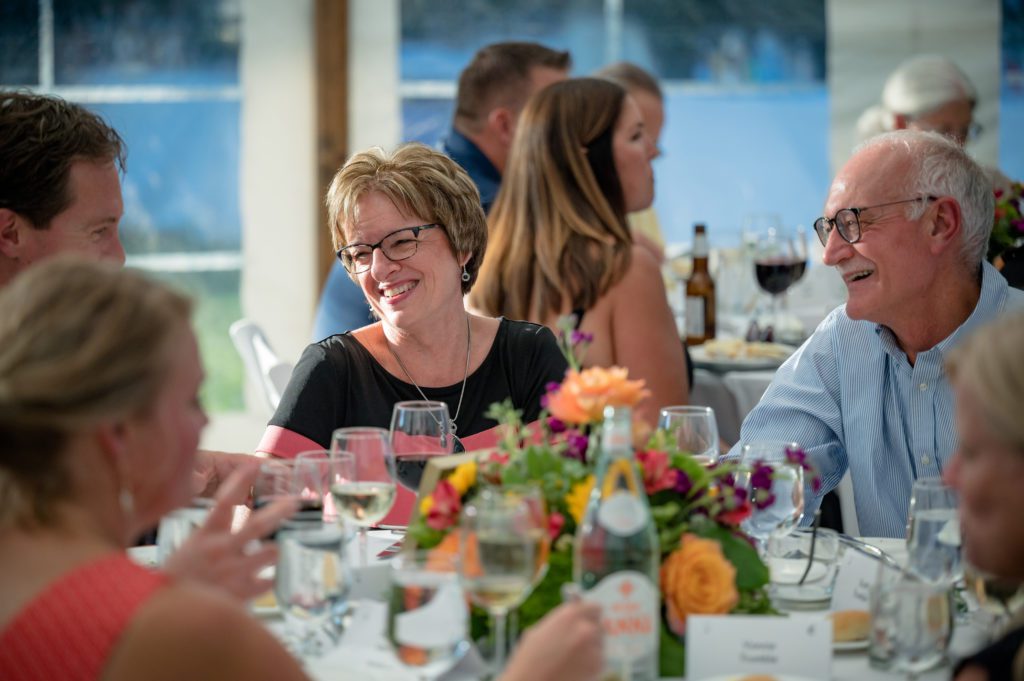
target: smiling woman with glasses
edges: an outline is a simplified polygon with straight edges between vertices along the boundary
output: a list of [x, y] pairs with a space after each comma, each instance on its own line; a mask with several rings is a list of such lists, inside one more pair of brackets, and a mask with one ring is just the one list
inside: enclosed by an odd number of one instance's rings
[[838, 229], [838, 233], [847, 243], [854, 244], [860, 241], [862, 234], [860, 220], [860, 215], [865, 211], [914, 202], [928, 202], [935, 201], [938, 197], [929, 195], [925, 196], [877, 204], [870, 206], [839, 209], [831, 219], [823, 216], [816, 219], [813, 226], [822, 246], [827, 246], [828, 238], [834, 227]]
[[468, 314], [462, 301], [473, 285], [487, 244], [487, 228], [477, 189], [465, 172], [448, 157], [421, 144], [408, 144], [389, 155], [376, 149], [354, 155], [337, 173], [327, 195], [329, 225], [340, 262], [361, 290], [377, 322], [351, 332], [335, 335], [307, 347], [257, 450], [281, 457], [291, 457], [303, 450], [328, 448], [334, 429], [349, 426], [390, 427], [394, 404], [403, 400], [438, 401], [448, 405], [449, 429], [470, 449], [486, 440], [471, 438], [497, 425], [485, 414], [491, 404], [509, 399], [527, 422], [537, 419], [546, 383], [563, 379], [566, 365], [551, 331], [540, 325]]

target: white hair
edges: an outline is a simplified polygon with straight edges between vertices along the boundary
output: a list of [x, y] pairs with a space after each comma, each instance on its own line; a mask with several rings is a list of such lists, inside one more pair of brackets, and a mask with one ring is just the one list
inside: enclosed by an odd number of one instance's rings
[[906, 60], [890, 74], [884, 86], [880, 103], [866, 109], [857, 120], [857, 129], [861, 139], [867, 139], [880, 133], [894, 130], [896, 115], [915, 117], [925, 115], [953, 101], [966, 100], [973, 104], [977, 103], [977, 91], [967, 76], [954, 62], [940, 55], [921, 55]]
[[[994, 196], [992, 183], [979, 165], [954, 141], [938, 133], [912, 130], [899, 130], [878, 135], [860, 144], [855, 150], [855, 154], [867, 149], [883, 146], [905, 157], [908, 163], [907, 171], [899, 179], [908, 198], [914, 195], [952, 197], [959, 203], [961, 214], [963, 263], [973, 271], [979, 266], [986, 253], [994, 215]], [[911, 205], [907, 210], [907, 217], [914, 220], [920, 216], [928, 205], [922, 202]]]

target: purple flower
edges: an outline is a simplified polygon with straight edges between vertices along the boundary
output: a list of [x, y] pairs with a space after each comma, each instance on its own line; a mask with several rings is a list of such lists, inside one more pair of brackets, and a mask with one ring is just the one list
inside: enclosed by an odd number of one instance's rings
[[549, 392], [554, 392], [558, 390], [562, 385], [558, 382], [551, 381], [553, 382], [548, 382], [545, 386], [545, 391], [551, 393]]
[[586, 462], [586, 455], [589, 443], [588, 436], [578, 433], [580, 432], [573, 430], [567, 433], [566, 438], [567, 448], [565, 454], [566, 457], [578, 460], [582, 462]]
[[549, 430], [554, 434], [559, 434], [565, 432], [567, 428], [566, 424], [561, 420], [555, 417], [549, 417], [547, 423]]
[[573, 346], [579, 345], [584, 343], [588, 344], [593, 341], [593, 334], [579, 331], [577, 330], [573, 330], [570, 337], [570, 341]]
[[685, 496], [689, 494], [693, 487], [693, 483], [689, 476], [682, 470], [677, 470], [677, 474], [673, 490], [681, 495]]
[[773, 471], [772, 467], [759, 461], [755, 463], [751, 475], [750, 484], [752, 489], [765, 489], [770, 490], [772, 486], [772, 481]]

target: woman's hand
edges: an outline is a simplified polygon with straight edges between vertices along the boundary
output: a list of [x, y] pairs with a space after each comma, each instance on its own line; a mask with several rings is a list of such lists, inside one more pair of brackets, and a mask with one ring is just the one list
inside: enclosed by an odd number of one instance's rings
[[215, 503], [203, 524], [168, 558], [164, 570], [174, 577], [198, 582], [221, 589], [242, 600], [253, 598], [272, 588], [272, 581], [257, 576], [261, 569], [276, 562], [277, 550], [273, 543], [263, 542], [262, 538], [271, 534], [281, 521], [297, 512], [296, 502], [286, 499], [278, 500], [251, 514], [237, 532], [232, 532], [232, 521], [235, 504], [245, 503], [258, 470], [258, 464], [255, 459], [252, 464], [236, 465], [216, 492]]
[[602, 629], [600, 623], [601, 609], [599, 605], [579, 600], [565, 603], [549, 613], [535, 625], [526, 631], [500, 681], [589, 681], [598, 677], [604, 666]]

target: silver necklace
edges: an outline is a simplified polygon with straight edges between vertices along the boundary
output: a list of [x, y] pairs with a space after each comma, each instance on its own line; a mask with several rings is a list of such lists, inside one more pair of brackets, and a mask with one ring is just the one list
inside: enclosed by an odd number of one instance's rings
[[[468, 313], [466, 316], [467, 336], [467, 350], [465, 368], [461, 386], [459, 399], [456, 410], [455, 415], [449, 418], [449, 426], [451, 434], [455, 436], [457, 428], [456, 421], [460, 413], [467, 381], [471, 355], [471, 326]], [[422, 397], [424, 401], [430, 401], [412, 377], [395, 350], [385, 336], [385, 343], [389, 351], [400, 367], [409, 381], [416, 389]], [[438, 420], [438, 425], [441, 425]]]

